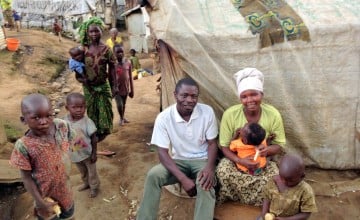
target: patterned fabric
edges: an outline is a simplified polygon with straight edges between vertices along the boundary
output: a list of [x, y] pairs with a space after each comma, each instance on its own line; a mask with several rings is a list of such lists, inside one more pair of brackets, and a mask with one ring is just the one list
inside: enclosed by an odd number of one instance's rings
[[242, 204], [246, 204], [250, 205], [261, 206], [263, 199], [263, 189], [272, 176], [278, 174], [278, 170], [277, 166], [275, 162], [269, 161], [267, 165], [262, 172], [258, 175], [251, 175], [238, 170], [234, 163], [227, 158], [223, 158], [218, 165], [216, 169], [216, 176], [218, 179], [218, 183], [220, 188], [217, 197], [217, 202], [222, 203], [228, 200], [239, 202]]
[[306, 41], [310, 41], [310, 35], [308, 30], [301, 18], [284, 0], [257, 0], [253, 1], [237, 0], [232, 0], [233, 4], [250, 25], [250, 29], [254, 35], [255, 34], [260, 33], [261, 45], [263, 47], [271, 46], [276, 43], [284, 42], [285, 38], [288, 40], [293, 40], [300, 39]]
[[311, 186], [304, 181], [302, 181], [294, 187], [292, 187], [283, 192], [279, 192], [278, 188], [274, 180], [271, 179], [268, 183], [264, 189], [264, 198], [270, 201], [270, 205], [269, 212], [274, 214], [278, 217], [287, 217], [292, 216], [301, 212], [317, 212], [317, 207], [315, 201], [315, 196]]
[[85, 51], [85, 69], [86, 77], [89, 83], [87, 85], [83, 85], [84, 95], [86, 100], [87, 110], [87, 114], [89, 118], [93, 120], [98, 130], [97, 131], [98, 134], [110, 134], [113, 126], [113, 116], [111, 100], [111, 92], [109, 84], [107, 80], [108, 76], [107, 71], [108, 64], [115, 65], [116, 61], [111, 50], [105, 45], [99, 45], [99, 54], [93, 54], [89, 52], [87, 46], [84, 47]]
[[89, 49], [86, 45], [84, 48], [84, 54], [85, 58], [84, 58], [86, 77], [90, 84], [93, 85], [97, 85], [102, 84], [106, 82], [108, 77], [107, 68], [109, 64], [114, 65], [115, 65], [116, 61], [116, 60], [110, 48], [103, 44], [99, 44], [99, 52], [98, 54], [94, 54], [89, 52]]
[[97, 128], [97, 134], [102, 134], [106, 135], [111, 133], [113, 126], [113, 117], [110, 87], [107, 81], [106, 83], [96, 86], [83, 86], [84, 95], [86, 100], [87, 112], [88, 117], [94, 122]]
[[12, 153], [10, 161], [11, 164], [22, 170], [31, 171], [34, 181], [38, 188], [39, 192], [42, 197], [50, 197], [59, 203], [62, 209], [66, 210], [70, 209], [73, 204], [73, 199], [70, 184], [69, 174], [71, 170], [71, 162], [68, 157], [69, 146], [74, 137], [75, 133], [65, 121], [58, 119], [54, 119], [54, 124], [56, 128], [55, 136], [56, 144], [49, 143], [45, 140], [38, 138], [26, 135], [18, 140], [15, 144], [15, 147]]
[[80, 43], [83, 45], [89, 45], [90, 43], [90, 41], [87, 35], [87, 31], [90, 25], [95, 24], [99, 26], [99, 27], [103, 29], [104, 28], [104, 24], [100, 17], [91, 17], [90, 19], [84, 22], [80, 25], [78, 33], [79, 33], [80, 39]]

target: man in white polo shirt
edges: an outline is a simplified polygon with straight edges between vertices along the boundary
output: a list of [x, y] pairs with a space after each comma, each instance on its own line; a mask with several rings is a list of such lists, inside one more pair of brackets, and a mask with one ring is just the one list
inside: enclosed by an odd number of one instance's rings
[[[159, 205], [162, 186], [172, 184], [179, 182], [182, 186], [189, 196], [196, 196], [194, 219], [201, 220], [212, 220], [213, 218], [215, 203], [215, 192], [213, 187], [215, 183], [214, 169], [217, 152], [217, 142], [218, 130], [217, 123], [213, 109], [209, 106], [204, 104], [198, 103], [199, 88], [196, 82], [190, 78], [183, 78], [176, 85], [174, 96], [176, 100], [176, 104], [170, 106], [158, 115], [155, 121], [151, 143], [158, 147], [158, 155], [161, 163], [153, 167], [148, 173], [145, 181], [144, 194], [140, 207], [137, 213], [137, 220], [156, 220]], [[171, 145], [171, 157], [169, 154], [169, 149]]]

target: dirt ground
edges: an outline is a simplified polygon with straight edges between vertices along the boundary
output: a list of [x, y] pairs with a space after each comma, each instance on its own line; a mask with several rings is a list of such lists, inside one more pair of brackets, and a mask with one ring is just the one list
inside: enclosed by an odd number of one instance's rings
[[[130, 123], [120, 127], [118, 123], [119, 117], [115, 109], [114, 130], [110, 136], [99, 144], [99, 150], [107, 149], [117, 153], [111, 157], [99, 156], [97, 164], [98, 171], [101, 181], [101, 187], [99, 195], [93, 199], [88, 199], [88, 192], [76, 192], [76, 186], [82, 184], [77, 169], [73, 167], [71, 178], [75, 199], [75, 219], [81, 220], [112, 219], [133, 219], [142, 196], [144, 180], [147, 170], [158, 163], [156, 150], [149, 146], [154, 120], [159, 111], [159, 93], [155, 90], [159, 74], [134, 81], [135, 85], [135, 97], [128, 100], [126, 116]], [[0, 51], [1, 66], [0, 71], [0, 122], [10, 124], [15, 128], [23, 132], [26, 128], [18, 120], [20, 113], [19, 104], [22, 97], [31, 92], [39, 91], [53, 93], [61, 93], [61, 88], [54, 88], [51, 79], [51, 73], [55, 71], [53, 66], [47, 64], [41, 61], [50, 54], [66, 59], [68, 56], [67, 52], [69, 48], [77, 44], [65, 38], [61, 44], [53, 34], [35, 30], [23, 30], [19, 33], [15, 32], [8, 32], [8, 36], [20, 38], [24, 54], [19, 58], [14, 52]], [[358, 171], [326, 171], [308, 168], [306, 179], [314, 188], [316, 194], [319, 212], [312, 215], [311, 219], [328, 219], [332, 220], [353, 219], [360, 219], [360, 195], [359, 191], [360, 187], [359, 175]], [[0, 220], [15, 219], [32, 219], [32, 199], [28, 193], [19, 193], [24, 191], [21, 185], [0, 185]], [[164, 190], [163, 191], [159, 213], [159, 219], [189, 220], [193, 218], [194, 199], [179, 198]], [[222, 220], [243, 219], [255, 219], [261, 208], [246, 206], [233, 203], [227, 203], [216, 208], [215, 217]], [[64, 85], [72, 91], [81, 92], [81, 86], [76, 82], [72, 73], [66, 72]], [[0, 139], [0, 159], [8, 159], [10, 155], [13, 145]], [[152, 69], [152, 60], [143, 55], [141, 62], [143, 66]], [[59, 118], [66, 113], [59, 103]], [[125, 43], [125, 52], [130, 48]], [[126, 41], [126, 33], [121, 33]]]

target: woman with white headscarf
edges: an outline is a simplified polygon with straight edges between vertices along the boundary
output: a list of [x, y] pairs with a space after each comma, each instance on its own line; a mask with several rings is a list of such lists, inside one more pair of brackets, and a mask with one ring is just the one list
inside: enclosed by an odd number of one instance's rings
[[219, 141], [223, 153], [225, 157], [220, 162], [216, 170], [216, 175], [219, 182], [219, 189], [217, 199], [219, 203], [223, 202], [227, 200], [237, 201], [243, 204], [261, 206], [263, 198], [262, 195], [262, 190], [270, 178], [278, 173], [278, 169], [275, 162], [269, 161], [263, 171], [257, 175], [252, 175], [238, 170], [235, 164], [240, 164], [249, 169], [256, 169], [258, 165], [255, 161], [249, 158], [240, 158], [233, 152], [229, 149], [230, 143], [233, 139], [238, 137], [240, 129], [247, 123], [253, 122], [259, 124], [265, 129], [267, 138], [272, 137], [272, 143], [266, 147], [260, 149], [260, 156], [267, 157], [279, 154], [285, 144], [285, 134], [281, 116], [277, 109], [268, 104], [262, 103], [263, 93], [263, 86], [264, 78], [262, 73], [258, 70], [254, 68], [245, 68], [234, 75], [238, 91], [238, 95], [241, 104], [234, 105], [226, 110], [223, 115], [221, 120]]

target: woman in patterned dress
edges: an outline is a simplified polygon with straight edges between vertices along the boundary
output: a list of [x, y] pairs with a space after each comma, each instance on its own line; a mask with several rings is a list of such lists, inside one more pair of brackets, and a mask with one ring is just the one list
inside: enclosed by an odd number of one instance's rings
[[224, 113], [221, 120], [219, 140], [221, 148], [225, 158], [221, 159], [216, 170], [216, 175], [218, 179], [219, 187], [217, 198], [219, 203], [229, 200], [236, 201], [245, 204], [260, 206], [262, 203], [262, 189], [270, 178], [274, 175], [278, 174], [278, 169], [275, 162], [269, 161], [264, 169], [257, 175], [253, 175], [239, 171], [234, 163], [238, 163], [250, 169], [257, 169], [259, 164], [250, 158], [240, 158], [233, 152], [229, 149], [230, 143], [233, 138], [238, 136], [241, 127], [248, 123], [252, 122], [260, 124], [266, 131], [266, 138], [272, 137], [272, 144], [266, 147], [261, 147], [260, 156], [269, 157], [280, 153], [285, 143], [285, 136], [283, 124], [281, 116], [277, 109], [270, 105], [262, 103], [263, 93], [263, 74], [255, 68], [245, 68], [234, 75], [237, 85], [239, 98], [241, 103], [228, 108]]
[[113, 125], [113, 116], [111, 100], [112, 96], [111, 88], [115, 88], [113, 84], [115, 77], [115, 66], [116, 60], [111, 49], [101, 41], [103, 23], [102, 20], [96, 17], [92, 17], [81, 25], [80, 32], [81, 42], [84, 48], [85, 77], [83, 78], [77, 77], [77, 80], [83, 84], [84, 95], [86, 99], [87, 114], [94, 122], [97, 128], [97, 133], [98, 141], [102, 141], [107, 135], [111, 133]]

